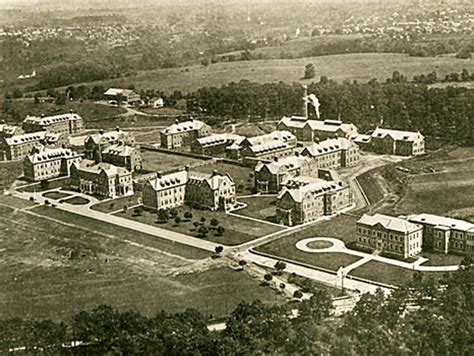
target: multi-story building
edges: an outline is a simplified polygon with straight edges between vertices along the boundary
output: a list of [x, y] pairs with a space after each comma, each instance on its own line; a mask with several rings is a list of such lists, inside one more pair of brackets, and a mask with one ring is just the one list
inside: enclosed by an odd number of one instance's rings
[[412, 257], [422, 252], [423, 230], [422, 226], [405, 220], [400, 218], [379, 214], [372, 215], [364, 214], [357, 222], [357, 239], [359, 244], [380, 251], [384, 251], [402, 256], [404, 258]]
[[221, 133], [219, 134], [213, 134], [209, 136], [197, 138], [191, 142], [191, 150], [192, 152], [204, 155], [211, 155], [222, 154], [226, 152], [226, 148], [234, 144], [239, 145], [246, 137], [230, 133]]
[[275, 158], [280, 158], [290, 156], [293, 154], [297, 143], [296, 138], [294, 135], [287, 131], [275, 131], [271, 133], [253, 137], [245, 138], [239, 145], [234, 144], [226, 148], [230, 158], [237, 159], [242, 158], [252, 160], [256, 163], [260, 160], [269, 161]]
[[290, 117], [283, 117], [277, 125], [278, 130], [285, 130], [291, 132], [297, 137], [298, 141], [307, 141], [312, 142], [318, 139], [321, 141], [329, 138], [342, 137], [349, 138], [357, 134], [357, 127], [352, 124], [348, 124], [338, 120], [312, 120], [305, 117], [294, 116]]
[[71, 183], [72, 187], [84, 193], [105, 197], [114, 198], [118, 196], [122, 196], [133, 195], [134, 191], [133, 188], [132, 173], [124, 168], [115, 166], [111, 164], [102, 162], [98, 163], [91, 160], [83, 160], [78, 164], [73, 164], [70, 169], [71, 173]]
[[148, 181], [145, 185], [142, 192], [142, 197], [143, 205], [147, 208], [156, 210], [176, 208], [183, 205], [185, 200], [185, 192], [188, 179], [188, 173], [185, 169], [181, 171], [164, 175], [157, 175], [157, 177]]
[[168, 149], [173, 149], [191, 145], [191, 143], [198, 138], [208, 136], [212, 133], [211, 127], [203, 122], [198, 120], [191, 119], [184, 122], [177, 122], [174, 124], [169, 126], [160, 132], [161, 147]]
[[31, 153], [33, 148], [38, 146], [45, 142], [46, 132], [42, 131], [38, 132], [32, 133], [27, 133], [19, 135], [15, 135], [10, 137], [6, 137], [0, 138], [0, 161], [13, 160], [20, 160], [24, 159], [27, 155]]
[[397, 130], [383, 129], [377, 127], [371, 135], [371, 148], [375, 153], [398, 155], [407, 156], [424, 154], [425, 150], [424, 136], [419, 132], [401, 131]]
[[133, 147], [120, 142], [117, 144], [108, 146], [102, 151], [101, 156], [102, 161], [108, 163], [112, 164], [116, 166], [123, 167], [132, 172], [141, 170], [142, 166], [142, 160], [140, 155], [140, 151], [138, 147]]
[[460, 253], [474, 253], [474, 224], [467, 221], [429, 214], [424, 213], [422, 214], [409, 216], [408, 221], [421, 225], [423, 228], [423, 249], [437, 251], [445, 253], [451, 252]]
[[123, 145], [134, 146], [135, 142], [134, 136], [130, 133], [117, 128], [116, 130], [106, 132], [102, 130], [98, 133], [92, 134], [85, 139], [84, 144], [86, 158], [96, 160], [97, 162], [102, 161], [102, 152], [110, 146], [115, 145], [121, 144]]
[[322, 216], [328, 215], [332, 215], [352, 205], [352, 195], [349, 186], [340, 181], [329, 181], [317, 178], [302, 176], [298, 176], [289, 181], [277, 197], [277, 219], [283, 223], [290, 226], [311, 222]]
[[32, 154], [25, 157], [23, 165], [25, 178], [30, 181], [40, 181], [62, 176], [70, 176], [70, 169], [73, 164], [79, 164], [81, 160], [81, 156], [69, 149], [63, 148], [53, 148], [41, 147], [38, 149], [34, 149]]
[[328, 168], [351, 167], [357, 165], [359, 162], [359, 147], [351, 141], [345, 138], [340, 137], [338, 138], [325, 140], [319, 143], [313, 143], [303, 148], [300, 154], [311, 158], [315, 161], [315, 165], [319, 168]]
[[39, 131], [45, 131], [49, 133], [63, 134], [66, 135], [75, 134], [80, 132], [84, 130], [84, 125], [82, 117], [75, 113], [70, 112], [65, 114], [50, 116], [43, 116], [39, 117], [33, 116], [27, 116], [23, 122], [23, 129], [28, 133], [33, 133]]
[[317, 174], [317, 168], [313, 159], [299, 155], [297, 156], [289, 156], [281, 159], [277, 158], [269, 162], [264, 162], [260, 161], [255, 167], [254, 172], [255, 185], [256, 191], [266, 193], [278, 193], [286, 182], [293, 177], [301, 175], [311, 176]]
[[211, 174], [198, 174], [194, 173], [190, 174], [186, 185], [185, 202], [191, 206], [214, 211], [218, 210], [227, 211], [235, 205], [236, 201], [236, 195], [235, 184], [232, 178], [227, 174], [221, 174], [214, 172]]

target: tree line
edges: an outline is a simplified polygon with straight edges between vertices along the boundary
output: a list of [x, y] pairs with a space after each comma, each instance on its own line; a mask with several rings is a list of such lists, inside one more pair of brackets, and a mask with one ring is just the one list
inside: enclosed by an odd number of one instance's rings
[[[458, 144], [470, 145], [474, 144], [474, 90], [465, 88], [430, 88], [425, 85], [417, 85], [407, 82], [407, 78], [398, 72], [394, 73], [384, 84], [373, 79], [366, 83], [348, 82], [338, 83], [325, 77], [308, 85], [308, 92], [317, 94], [321, 104], [320, 111], [323, 119], [340, 119], [347, 122], [351, 122], [358, 126], [362, 133], [374, 128], [378, 125], [394, 129], [415, 130], [444, 142], [454, 142]], [[298, 83], [289, 84], [281, 82], [262, 84], [243, 80], [239, 82], [232, 82], [219, 88], [215, 87], [201, 88], [187, 96], [187, 106], [189, 111], [213, 116], [237, 119], [260, 118], [276, 118], [303, 113], [303, 86]], [[316, 115], [310, 108], [310, 118]]]
[[[148, 354], [171, 355], [252, 355], [257, 354], [330, 355], [469, 355], [474, 351], [474, 325], [473, 321], [474, 299], [472, 294], [473, 272], [469, 261], [464, 268], [437, 281], [426, 279], [419, 272], [408, 286], [395, 290], [387, 297], [381, 290], [373, 294], [363, 294], [352, 310], [340, 316], [334, 316], [331, 299], [327, 293], [321, 290], [314, 290], [311, 299], [283, 305], [266, 305], [258, 301], [252, 303], [242, 302], [224, 321], [227, 327], [221, 332], [208, 331], [209, 320], [195, 310], [190, 309], [174, 314], [161, 311], [150, 318], [134, 311], [120, 311], [108, 306], [102, 305], [87, 311], [81, 311], [68, 321], [14, 319], [0, 321], [0, 353], [20, 348], [27, 353], [40, 352], [46, 354], [116, 354], [137, 355]], [[74, 342], [80, 346], [73, 347]]]

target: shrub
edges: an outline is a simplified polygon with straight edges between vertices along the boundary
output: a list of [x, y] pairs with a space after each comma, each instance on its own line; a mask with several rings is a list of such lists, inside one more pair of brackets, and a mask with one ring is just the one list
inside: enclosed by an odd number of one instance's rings
[[303, 295], [302, 291], [298, 290], [297, 290], [293, 293], [293, 297], [296, 298], [298, 298], [299, 299], [303, 297]]
[[264, 275], [264, 276], [265, 281], [269, 281], [268, 282], [272, 280], [273, 278], [272, 274], [268, 273]]

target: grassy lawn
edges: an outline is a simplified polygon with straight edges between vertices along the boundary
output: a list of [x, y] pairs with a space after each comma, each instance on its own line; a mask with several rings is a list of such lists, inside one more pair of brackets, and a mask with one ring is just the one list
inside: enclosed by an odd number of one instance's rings
[[82, 197], [77, 196], [70, 198], [61, 200], [61, 203], [65, 203], [75, 205], [84, 205], [89, 203], [90, 201], [87, 199]]
[[122, 197], [118, 198], [99, 203], [91, 206], [91, 209], [102, 212], [107, 213], [113, 212], [124, 208], [124, 206], [130, 207], [134, 206], [138, 204], [138, 199], [141, 198], [140, 194], [136, 194], [132, 196]]
[[333, 244], [331, 242], [327, 241], [312, 241], [307, 244], [308, 249], [309, 248], [314, 249], [323, 249], [328, 248], [333, 246]]
[[[191, 262], [124, 243], [121, 239], [108, 239], [91, 231], [85, 231], [49, 221], [24, 213], [0, 207], [0, 246], [5, 249], [0, 260], [0, 315], [4, 318], [51, 318], [57, 320], [66, 320], [81, 310], [93, 308], [100, 304], [109, 304], [121, 310], [133, 309], [150, 316], [160, 311], [177, 312], [192, 307], [207, 315], [222, 316], [233, 310], [240, 301], [252, 301], [258, 299], [270, 303], [282, 303], [282, 297], [269, 288], [260, 286], [259, 281], [250, 278], [246, 272], [237, 272], [225, 267], [217, 267], [204, 271], [195, 271]], [[185, 270], [188, 274], [175, 275], [174, 271]]]
[[204, 160], [178, 155], [173, 154], [169, 154], [155, 151], [150, 151], [142, 149], [141, 154], [143, 161], [144, 169], [154, 171], [163, 171], [161, 172], [172, 170], [172, 169], [183, 168], [187, 165], [191, 165], [204, 162]]
[[15, 161], [11, 162], [5, 161], [0, 163], [0, 192], [3, 192], [4, 189], [8, 189], [17, 178], [23, 174], [23, 161]]
[[110, 117], [106, 117], [100, 118], [90, 121], [85, 124], [88, 129], [113, 129], [118, 126], [122, 128], [146, 127], [157, 126], [165, 127], [175, 122], [175, 118], [160, 118], [152, 116], [136, 115], [126, 115], [128, 116]]
[[120, 239], [126, 239], [130, 241], [181, 256], [192, 259], [201, 259], [210, 256], [210, 253], [193, 247], [176, 243], [150, 235], [133, 230], [125, 228], [112, 224], [98, 221], [92, 218], [85, 217], [50, 207], [44, 206], [40, 206], [32, 209], [33, 212], [62, 221], [70, 224], [74, 224], [82, 228], [92, 232], [101, 233], [114, 236]]
[[218, 163], [211, 164], [197, 167], [191, 171], [194, 171], [204, 173], [211, 173], [215, 170], [221, 173], [227, 173], [231, 176], [234, 181], [236, 186], [236, 190], [238, 194], [249, 194], [254, 185], [254, 176], [253, 170], [249, 168], [231, 164], [218, 162]]
[[132, 82], [137, 90], [151, 88], [160, 82], [160, 90], [168, 92], [179, 90], [186, 92], [193, 91], [201, 87], [212, 86], [220, 86], [230, 82], [245, 79], [262, 83], [283, 81], [289, 83], [301, 81], [304, 66], [311, 62], [318, 70], [318, 76], [325, 76], [341, 82], [346, 79], [366, 82], [373, 78], [383, 81], [391, 77], [394, 71], [398, 71], [409, 78], [416, 74], [432, 71], [435, 67], [440, 79], [448, 73], [459, 72], [465, 67], [470, 72], [474, 72], [474, 62], [467, 60], [463, 60], [448, 56], [430, 57], [411, 57], [405, 54], [381, 53], [364, 53], [362, 54], [347, 54], [305, 58], [243, 61], [226, 63], [222, 62], [206, 66], [196, 65], [185, 68], [171, 68], [140, 72], [135, 76], [85, 83], [90, 86], [99, 84], [110, 87], [128, 87]]
[[274, 222], [276, 214], [276, 197], [269, 197], [261, 196], [263, 197], [239, 198], [239, 201], [247, 204], [248, 206], [235, 212], [237, 214], [256, 218], [269, 221]]
[[458, 265], [463, 259], [463, 257], [461, 256], [449, 254], [433, 253], [423, 252], [421, 255], [424, 257], [429, 258], [429, 261], [426, 262], [422, 265], [426, 266], [453, 265]]
[[377, 180], [373, 175], [375, 171], [369, 171], [357, 177], [357, 180], [368, 199], [371, 204], [374, 204], [382, 200], [384, 196], [383, 191], [379, 188]]
[[71, 194], [55, 191], [51, 192], [47, 192], [42, 194], [43, 197], [55, 200], [57, 200], [65, 198], [71, 196]]
[[[130, 209], [125, 212], [120, 212], [115, 215], [123, 217], [177, 232], [197, 237], [198, 235], [196, 228], [192, 223], [200, 220], [205, 217], [205, 226], [209, 228], [211, 219], [215, 218], [225, 230], [223, 236], [217, 236], [214, 230], [209, 232], [205, 238], [211, 241], [225, 245], [238, 245], [268, 234], [281, 230], [281, 228], [270, 225], [236, 217], [220, 212], [214, 212], [203, 210], [193, 209], [189, 207], [178, 209], [179, 215], [183, 221], [177, 225], [172, 218], [167, 223], [158, 222], [157, 213], [141, 210], [141, 215], [137, 215], [134, 209]], [[192, 221], [186, 221], [182, 215], [187, 211], [192, 212], [193, 216]]]
[[36, 204], [34, 202], [27, 200], [26, 200], [12, 196], [0, 195], [0, 204], [20, 209], [33, 206]]
[[[371, 261], [350, 272], [350, 275], [374, 281], [387, 284], [401, 286], [413, 281], [414, 276], [416, 272], [411, 270], [391, 265], [376, 261]], [[445, 272], [422, 272], [424, 278], [428, 278], [441, 279]]]

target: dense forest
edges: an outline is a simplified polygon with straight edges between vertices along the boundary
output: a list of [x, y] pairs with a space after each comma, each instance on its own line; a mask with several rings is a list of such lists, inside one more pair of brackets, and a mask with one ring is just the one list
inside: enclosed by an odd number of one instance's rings
[[[311, 83], [308, 87], [308, 91], [317, 95], [321, 104], [321, 115], [323, 119], [340, 119], [347, 122], [351, 122], [358, 126], [361, 132], [365, 132], [379, 125], [395, 129], [418, 130], [429, 136], [443, 141], [466, 145], [474, 145], [474, 90], [470, 89], [451, 87], [431, 90], [427, 85], [407, 83], [407, 78], [396, 71], [384, 84], [372, 79], [369, 83], [346, 82], [340, 84], [324, 77], [318, 82]], [[233, 82], [219, 88], [214, 87], [202, 88], [188, 95], [188, 110], [213, 116], [226, 117], [235, 119], [250, 118], [280, 117], [284, 115], [303, 114], [303, 87], [299, 84], [274, 83], [260, 84], [244, 80], [239, 82]], [[314, 116], [314, 111], [310, 110], [310, 116]]]
[[[331, 300], [325, 292], [316, 289], [310, 300], [278, 306], [265, 305], [260, 302], [242, 303], [224, 320], [228, 328], [221, 332], [211, 332], [206, 327], [211, 322], [196, 311], [190, 309], [176, 314], [161, 312], [150, 318], [133, 311], [118, 311], [109, 306], [100, 306], [92, 310], [79, 312], [71, 320], [62, 322], [25, 320], [16, 319], [0, 321], [0, 354], [16, 348], [23, 348], [26, 353], [71, 354], [179, 355], [229, 355], [282, 354], [305, 355], [472, 355], [474, 351], [474, 297], [472, 293], [473, 271], [466, 258], [465, 268], [445, 277], [441, 284], [417, 274], [410, 286], [393, 291], [388, 297], [381, 292], [362, 295], [353, 310], [339, 317], [333, 316]], [[71, 348], [72, 340], [80, 341], [80, 346]]]

